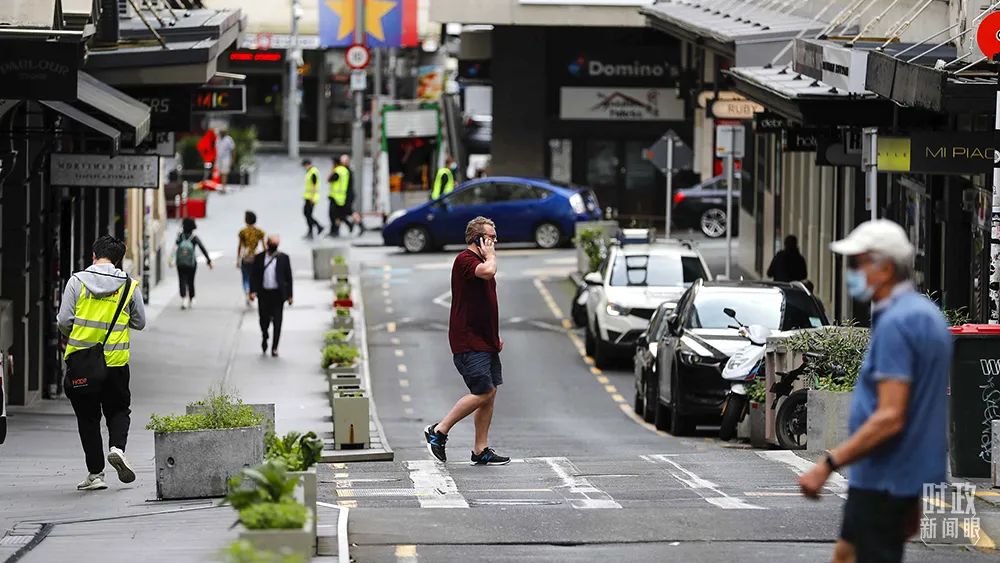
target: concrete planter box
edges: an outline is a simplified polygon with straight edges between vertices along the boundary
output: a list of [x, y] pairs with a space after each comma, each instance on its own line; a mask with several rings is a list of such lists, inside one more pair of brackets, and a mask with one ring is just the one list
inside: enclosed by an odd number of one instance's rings
[[341, 264], [331, 263], [331, 278], [342, 279], [347, 278], [349, 274], [349, 268], [348, 264]]
[[[263, 424], [265, 433], [269, 431], [274, 431], [275, 425], [275, 404], [271, 403], [263, 403], [255, 404], [247, 403], [246, 405], [251, 407], [256, 414], [263, 416]], [[203, 405], [190, 404], [186, 406], [186, 414], [201, 414], [207, 411], [207, 407]]]
[[333, 320], [332, 324], [332, 328], [338, 330], [354, 330], [354, 320], [352, 316], [340, 316], [335, 314]]
[[357, 389], [362, 384], [359, 375], [359, 366], [356, 362], [356, 365], [332, 367], [327, 368], [328, 390], [332, 401], [332, 397], [335, 390], [351, 388]]
[[296, 490], [296, 496], [301, 496], [301, 501], [311, 512], [314, 516], [311, 520], [312, 525], [311, 529], [313, 546], [315, 546], [317, 530], [317, 522], [318, 518], [314, 517], [317, 513], [317, 468], [314, 466], [304, 471], [288, 471], [289, 475], [299, 477], [299, 486]]
[[315, 541], [313, 533], [315, 515], [311, 511], [303, 527], [298, 529], [283, 529], [249, 530], [244, 528], [240, 531], [239, 538], [247, 541], [259, 550], [265, 550], [277, 553], [287, 550], [300, 555], [308, 562], [315, 554]]
[[809, 389], [807, 401], [807, 451], [824, 451], [835, 447], [845, 440], [849, 435], [847, 427], [850, 403], [852, 392], [837, 392]]
[[353, 345], [355, 342], [355, 333], [352, 327], [351, 329], [335, 329], [338, 330], [346, 330], [347, 334], [343, 340], [335, 340], [326, 342], [325, 344], [340, 344]]
[[334, 450], [340, 450], [346, 446], [350, 448], [370, 448], [369, 421], [369, 398], [364, 390], [347, 391], [339, 390], [331, 394], [331, 407], [333, 412], [334, 432]]
[[348, 257], [349, 248], [337, 246], [325, 246], [312, 249], [312, 258], [314, 274], [314, 279], [319, 280], [330, 280], [334, 275], [333, 267], [334, 267], [333, 261], [335, 256], [344, 256], [345, 261]]
[[765, 437], [766, 415], [765, 405], [761, 403], [751, 402], [747, 419], [749, 422], [749, 438], [752, 447], [759, 448], [764, 448], [768, 446]]
[[238, 475], [242, 469], [262, 464], [264, 451], [264, 427], [259, 425], [252, 427], [175, 432], [158, 432], [154, 434], [154, 453], [156, 473], [156, 490], [158, 499], [174, 499], [220, 497], [227, 493], [227, 483], [230, 477]]

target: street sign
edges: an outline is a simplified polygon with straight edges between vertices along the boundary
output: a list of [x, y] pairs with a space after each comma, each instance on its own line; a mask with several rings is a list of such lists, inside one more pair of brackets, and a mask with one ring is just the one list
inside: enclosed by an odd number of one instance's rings
[[748, 100], [715, 100], [711, 106], [711, 113], [714, 118], [721, 119], [749, 120], [753, 118], [756, 113], [764, 112], [765, 108], [761, 105], [755, 102]]
[[351, 91], [363, 91], [367, 89], [366, 78], [366, 74], [364, 71], [356, 70], [350, 74], [350, 87]]
[[345, 52], [345, 59], [347, 64], [351, 69], [360, 70], [368, 66], [370, 59], [370, 52], [364, 45], [358, 44], [353, 44]]
[[738, 159], [744, 157], [745, 135], [744, 125], [718, 125], [716, 128], [716, 142], [715, 153], [716, 157], [720, 157], [731, 156]]
[[668, 169], [670, 141], [673, 140], [672, 166], [669, 167], [674, 171], [690, 168], [693, 163], [693, 154], [690, 148], [686, 146], [676, 133], [670, 130], [659, 139], [651, 146], [642, 150], [642, 157], [666, 175]]

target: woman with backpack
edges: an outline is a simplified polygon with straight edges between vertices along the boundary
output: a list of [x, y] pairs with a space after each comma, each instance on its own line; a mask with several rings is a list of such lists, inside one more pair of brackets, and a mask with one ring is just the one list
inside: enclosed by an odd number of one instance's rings
[[194, 233], [196, 226], [194, 219], [190, 218], [184, 218], [182, 224], [182, 231], [177, 238], [174, 259], [178, 272], [181, 301], [181, 309], [187, 309], [193, 307], [195, 294], [194, 281], [197, 267], [196, 246], [201, 249], [209, 268], [213, 268], [213, 264], [205, 247], [201, 241]]

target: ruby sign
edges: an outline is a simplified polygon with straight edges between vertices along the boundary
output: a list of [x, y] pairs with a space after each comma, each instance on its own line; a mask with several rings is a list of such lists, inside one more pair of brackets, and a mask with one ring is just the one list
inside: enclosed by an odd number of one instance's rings
[[345, 54], [346, 63], [351, 69], [358, 70], [364, 69], [369, 64], [370, 58], [370, 52], [364, 45], [358, 44], [351, 45], [346, 51]]
[[986, 16], [980, 23], [977, 29], [976, 36], [977, 43], [983, 54], [991, 60], [1000, 52], [1000, 12], [993, 12]]

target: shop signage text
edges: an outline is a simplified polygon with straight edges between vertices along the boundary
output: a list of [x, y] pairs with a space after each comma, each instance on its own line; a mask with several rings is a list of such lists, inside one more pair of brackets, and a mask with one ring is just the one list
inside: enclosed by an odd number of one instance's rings
[[183, 88], [134, 88], [126, 89], [126, 93], [149, 106], [151, 119], [150, 123], [152, 131], [186, 131], [190, 128], [192, 104], [191, 99], [191, 91]]
[[[239, 45], [239, 49], [248, 49], [252, 50], [257, 49], [267, 50], [272, 49], [287, 49], [293, 44], [291, 35], [262, 32], [255, 34], [244, 34]], [[298, 48], [306, 50], [318, 50], [321, 46], [319, 35], [299, 35], [295, 44]]]
[[626, 49], [611, 47], [574, 50], [564, 48], [551, 54], [548, 64], [556, 85], [584, 86], [589, 85], [643, 86], [656, 87], [673, 86], [679, 75], [678, 64], [670, 59], [670, 51], [663, 47], [651, 46], [645, 49]]
[[787, 120], [781, 116], [772, 112], [765, 111], [753, 115], [754, 123], [754, 130], [757, 132], [776, 132], [788, 127]]
[[850, 93], [860, 93], [866, 91], [867, 52], [859, 49], [852, 49], [835, 45], [820, 44], [807, 39], [796, 39], [794, 47], [794, 70], [806, 76], [819, 80], [828, 85]]
[[159, 157], [155, 155], [121, 155], [110, 157], [106, 155], [53, 153], [50, 158], [51, 183], [55, 186], [68, 186], [122, 188], [157, 188], [159, 181]]
[[737, 100], [717, 100], [712, 103], [711, 108], [711, 113], [714, 118], [721, 119], [749, 120], [753, 118], [756, 113], [763, 112], [765, 108], [761, 105], [755, 102], [747, 100]]
[[993, 170], [995, 146], [992, 130], [979, 132], [922, 132], [914, 133], [909, 137], [878, 136], [878, 167], [880, 172], [901, 171], [952, 174], [966, 174], [987, 173]]
[[818, 150], [825, 136], [826, 131], [818, 129], [804, 128], [790, 128], [785, 130], [784, 139], [784, 150], [787, 152], [814, 152]]
[[246, 112], [245, 92], [245, 85], [237, 86], [206, 86], [196, 89], [191, 96], [191, 107], [193, 112], [198, 113], [231, 114], [240, 114]]
[[678, 99], [675, 90], [655, 88], [588, 88], [564, 87], [560, 90], [560, 119], [624, 121], [683, 120], [684, 101]]
[[77, 96], [77, 73], [80, 58], [77, 45], [24, 40], [18, 41], [5, 40], [0, 42], [0, 52], [4, 53], [0, 66], [0, 99], [17, 99], [63, 101], [74, 101]]

